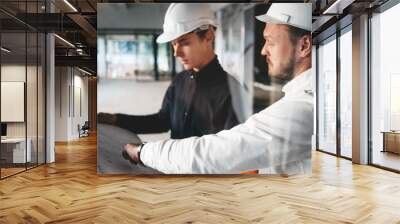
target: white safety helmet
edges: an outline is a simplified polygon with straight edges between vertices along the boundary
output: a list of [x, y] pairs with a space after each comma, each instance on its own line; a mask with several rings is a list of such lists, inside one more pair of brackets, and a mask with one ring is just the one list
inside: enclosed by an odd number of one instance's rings
[[172, 3], [168, 8], [165, 15], [163, 27], [163, 32], [157, 39], [157, 43], [163, 43], [171, 41], [183, 35], [193, 31], [198, 28], [206, 30], [211, 25], [217, 27], [216, 19], [213, 12], [210, 7], [208, 3]]
[[257, 19], [263, 22], [275, 24], [285, 24], [289, 25], [309, 31], [313, 30], [312, 29], [312, 3], [273, 3], [269, 9], [266, 14], [256, 16]]

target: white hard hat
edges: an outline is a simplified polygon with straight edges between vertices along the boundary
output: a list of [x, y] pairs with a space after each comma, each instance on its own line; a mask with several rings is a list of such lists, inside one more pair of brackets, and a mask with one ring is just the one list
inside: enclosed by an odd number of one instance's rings
[[163, 43], [171, 41], [183, 35], [193, 31], [198, 28], [208, 29], [208, 25], [217, 26], [216, 20], [213, 12], [210, 7], [207, 3], [172, 3], [168, 8], [165, 17], [163, 27], [163, 32], [157, 39], [157, 43]]
[[257, 19], [263, 22], [275, 24], [285, 24], [300, 28], [311, 32], [312, 26], [312, 3], [273, 3], [269, 9], [266, 14], [256, 16]]

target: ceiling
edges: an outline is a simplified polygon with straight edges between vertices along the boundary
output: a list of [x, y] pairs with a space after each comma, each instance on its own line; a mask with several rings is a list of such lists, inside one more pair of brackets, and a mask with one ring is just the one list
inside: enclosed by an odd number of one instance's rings
[[[96, 72], [96, 50], [97, 4], [97, 0], [47, 0], [47, 6], [44, 0], [25, 1], [17, 0], [0, 0], [0, 21], [2, 33], [2, 45], [13, 50], [7, 56], [7, 60], [16, 62], [24, 59], [26, 55], [28, 60], [36, 56], [37, 44], [31, 43], [32, 41], [36, 43], [38, 41], [32, 39], [36, 37], [37, 33], [50, 32], [54, 33], [58, 35], [55, 39], [55, 43], [56, 65], [67, 65], [80, 66], [86, 68], [94, 73]], [[25, 31], [28, 32], [27, 38], [25, 38]], [[28, 33], [32, 31], [35, 35]], [[39, 48], [44, 47], [39, 44]]]
[[[0, 25], [3, 33], [2, 38], [2, 45], [14, 49], [14, 55], [25, 55], [25, 38], [21, 38], [21, 32], [29, 31], [50, 32], [56, 33], [60, 38], [55, 38], [56, 65], [70, 65], [83, 66], [95, 72], [97, 67], [96, 60], [97, 54], [96, 50], [97, 22], [97, 3], [148, 3], [153, 2], [148, 0], [133, 0], [129, 1], [109, 0], [47, 0], [47, 6], [45, 0], [24, 1], [18, 0], [0, 0]], [[272, 0], [266, 2], [311, 2], [313, 5], [313, 37], [317, 37], [322, 35], [339, 20], [347, 16], [353, 16], [360, 12], [375, 8], [387, 1], [385, 0], [335, 0], [318, 0], [308, 0], [302, 1], [294, 0], [276, 1]], [[212, 10], [217, 11], [228, 5], [234, 3], [221, 3], [219, 0], [214, 2], [219, 2], [212, 5]], [[29, 42], [27, 53], [34, 52], [35, 44]], [[129, 7], [135, 7], [135, 4], [129, 4]], [[30, 40], [33, 37], [28, 37], [28, 43]]]

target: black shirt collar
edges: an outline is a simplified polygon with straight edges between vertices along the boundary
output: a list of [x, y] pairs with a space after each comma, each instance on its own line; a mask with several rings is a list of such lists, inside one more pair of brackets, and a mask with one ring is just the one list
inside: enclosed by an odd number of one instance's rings
[[226, 73], [223, 69], [218, 60], [218, 59], [216, 55], [213, 60], [197, 72], [196, 72], [192, 70], [190, 74], [197, 82], [202, 83], [209, 83], [221, 81], [226, 79]]

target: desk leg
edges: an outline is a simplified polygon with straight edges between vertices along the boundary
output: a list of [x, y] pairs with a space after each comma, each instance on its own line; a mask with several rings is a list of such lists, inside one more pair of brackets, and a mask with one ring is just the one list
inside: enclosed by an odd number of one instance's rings
[[381, 152], [386, 152], [386, 149], [385, 151], [386, 147], [386, 137], [385, 133], [381, 133], [383, 134], [383, 148]]

